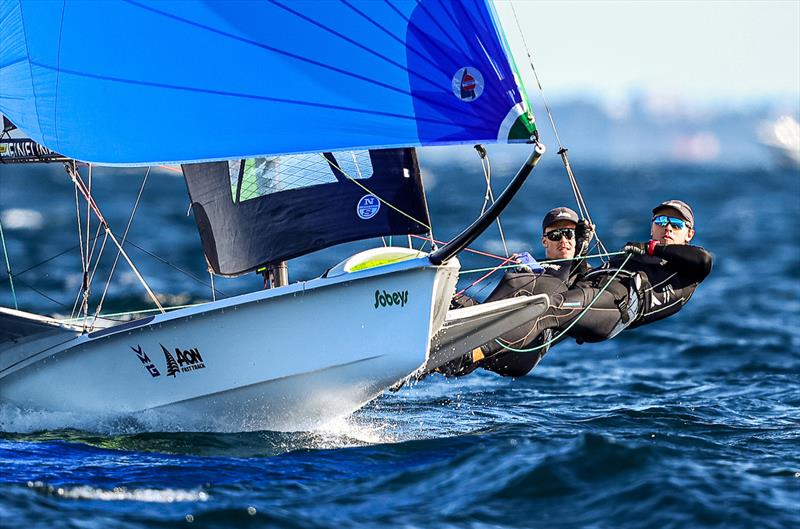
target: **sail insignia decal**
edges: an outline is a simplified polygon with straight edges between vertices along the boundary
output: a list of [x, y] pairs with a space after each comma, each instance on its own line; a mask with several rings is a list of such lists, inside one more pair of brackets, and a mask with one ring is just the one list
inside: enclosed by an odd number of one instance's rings
[[484, 78], [478, 69], [473, 67], [462, 67], [454, 75], [452, 79], [452, 91], [456, 97], [465, 102], [472, 102], [476, 100], [483, 94], [484, 88]]
[[358, 217], [363, 220], [368, 220], [374, 217], [380, 211], [380, 200], [375, 195], [367, 194], [360, 199], [356, 208]]

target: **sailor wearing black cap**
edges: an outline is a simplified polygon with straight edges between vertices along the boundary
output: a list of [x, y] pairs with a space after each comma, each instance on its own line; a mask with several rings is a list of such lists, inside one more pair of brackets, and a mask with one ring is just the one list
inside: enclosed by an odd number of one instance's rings
[[[485, 302], [489, 302], [529, 294], [546, 294], [551, 295], [564, 292], [580, 277], [591, 270], [585, 259], [573, 259], [585, 255], [594, 234], [593, 226], [585, 220], [580, 220], [576, 212], [568, 207], [558, 207], [549, 211], [543, 218], [541, 243], [545, 251], [546, 261], [556, 261], [539, 263], [527, 252], [514, 255], [519, 266], [506, 272]], [[504, 355], [502, 359], [488, 358], [480, 366], [503, 375], [529, 371], [549, 347], [544, 347], [538, 357], [530, 354]], [[531, 333], [532, 324], [526, 324], [503, 335], [502, 339], [518, 348], [530, 347], [550, 338], [550, 333]], [[440, 367], [439, 371], [449, 376], [462, 376], [474, 370], [482, 358], [481, 349], [476, 349], [473, 354]], [[476, 301], [462, 296], [452, 304], [458, 307], [473, 305]]]
[[[689, 244], [695, 233], [695, 218], [691, 207], [679, 200], [669, 200], [654, 207], [651, 228], [651, 240], [646, 243], [629, 241], [623, 249], [629, 257], [617, 256], [600, 268], [581, 276], [565, 291], [550, 294], [551, 307], [535, 321], [527, 325], [528, 343], [534, 344], [549, 332], [556, 336], [565, 332], [579, 343], [603, 341], [613, 337], [621, 331], [665, 318], [679, 311], [712, 269], [712, 255], [703, 248]], [[488, 343], [481, 348], [483, 358], [478, 364], [504, 376], [522, 376], [536, 365], [546, 349], [529, 352], [514, 352], [503, 347], [502, 342], [517, 349], [523, 349], [511, 344], [504, 335], [501, 340]]]
[[[551, 298], [551, 310], [559, 319], [559, 329], [565, 329], [575, 318], [565, 316], [566, 307], [579, 309], [578, 315], [597, 297], [595, 303], [566, 333], [580, 343], [602, 341], [612, 338], [623, 330], [660, 320], [678, 312], [689, 299], [698, 285], [711, 272], [712, 256], [705, 249], [689, 244], [695, 234], [695, 216], [690, 206], [681, 200], [668, 200], [657, 205], [653, 210], [651, 226], [651, 239], [647, 242], [628, 242], [623, 248], [626, 256], [616, 256], [600, 268], [583, 275], [562, 298]], [[538, 321], [539, 326], [548, 325], [546, 321]]]

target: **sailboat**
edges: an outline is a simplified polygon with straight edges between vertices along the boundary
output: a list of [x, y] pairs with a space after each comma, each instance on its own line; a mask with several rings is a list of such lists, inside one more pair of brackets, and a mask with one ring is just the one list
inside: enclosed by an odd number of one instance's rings
[[[547, 297], [530, 296], [449, 311], [460, 268], [457, 255], [490, 226], [512, 199], [545, 151], [492, 4], [488, 1], [448, 1], [238, 2], [234, 4], [198, 0], [180, 3], [116, 0], [101, 3], [1, 0], [0, 5], [0, 110], [28, 139], [5, 140], [3, 162], [62, 162], [81, 196], [161, 311], [129, 322], [66, 321], [9, 308], [0, 308], [0, 400], [26, 410], [64, 411], [87, 416], [152, 415], [165, 418], [168, 429], [229, 431], [310, 429], [336, 416], [349, 414], [413, 374], [429, 372], [546, 310]], [[95, 166], [179, 165], [183, 173], [210, 273], [223, 276], [260, 272], [270, 288], [175, 310], [165, 310], [124, 250], [124, 242], [106, 222], [83, 173]], [[451, 241], [428, 251], [386, 245], [355, 254], [311, 280], [288, 284], [285, 261], [340, 243], [386, 236], [432, 235], [414, 147], [513, 141], [530, 145], [530, 155], [495, 203]], [[20, 148], [24, 141], [35, 143], [36, 149]]]

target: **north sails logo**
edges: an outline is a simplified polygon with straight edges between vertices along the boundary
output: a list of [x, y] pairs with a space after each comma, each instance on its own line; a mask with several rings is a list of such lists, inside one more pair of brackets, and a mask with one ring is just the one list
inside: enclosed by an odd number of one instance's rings
[[172, 376], [174, 379], [178, 373], [186, 373], [195, 370], [202, 369], [206, 367], [198, 349], [194, 348], [183, 350], [179, 348], [175, 347], [175, 358], [163, 344], [160, 344], [165, 357], [167, 369], [167, 376]]
[[359, 201], [356, 209], [358, 217], [363, 220], [368, 220], [374, 217], [380, 211], [380, 200], [375, 195], [369, 194], [362, 197]]

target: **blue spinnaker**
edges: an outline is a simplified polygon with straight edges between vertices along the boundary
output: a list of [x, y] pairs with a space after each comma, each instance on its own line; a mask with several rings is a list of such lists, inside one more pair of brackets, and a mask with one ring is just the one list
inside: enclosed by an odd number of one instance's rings
[[0, 111], [37, 142], [68, 157], [99, 164], [132, 165], [230, 159], [278, 154], [369, 148], [484, 142], [528, 141], [535, 128], [488, 0], [202, 1], [107, 0], [101, 3], [70, 0], [0, 0]]

